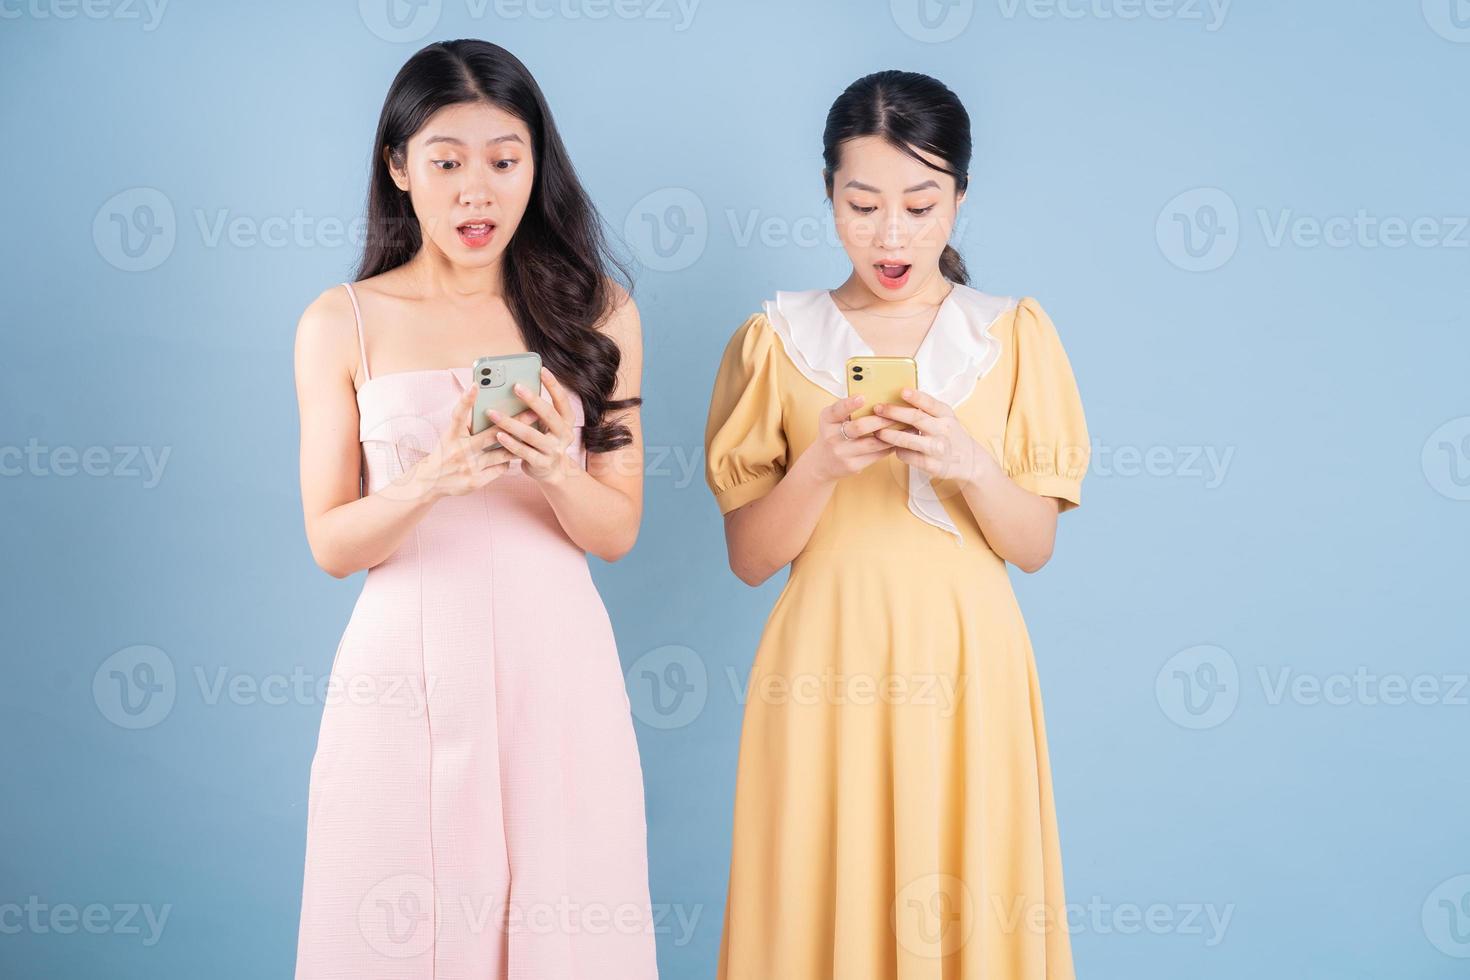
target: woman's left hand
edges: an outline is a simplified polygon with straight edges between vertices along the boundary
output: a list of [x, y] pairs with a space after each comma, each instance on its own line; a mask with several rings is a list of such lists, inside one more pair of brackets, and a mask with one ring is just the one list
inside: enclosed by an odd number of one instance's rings
[[542, 367], [541, 376], [551, 396], [550, 402], [518, 383], [512, 389], [540, 419], [541, 428], [494, 410], [488, 411], [488, 417], [500, 430], [498, 440], [501, 446], [522, 460], [522, 472], [541, 482], [554, 483], [561, 481], [573, 467], [573, 462], [566, 452], [574, 437], [575, 416], [571, 407], [570, 395], [548, 368]]
[[977, 464], [983, 464], [981, 457], [987, 456], [957, 418], [951, 406], [921, 391], [904, 388], [902, 395], [909, 405], [878, 404], [874, 408], [875, 413], [913, 427], [908, 430], [893, 426], [877, 430], [876, 436], [896, 447], [895, 455], [903, 462], [919, 469], [935, 479], [955, 479], [967, 484], [977, 476]]

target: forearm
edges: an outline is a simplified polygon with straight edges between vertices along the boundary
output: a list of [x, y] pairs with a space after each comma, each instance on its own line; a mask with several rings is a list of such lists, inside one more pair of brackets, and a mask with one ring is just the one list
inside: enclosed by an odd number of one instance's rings
[[581, 467], [569, 466], [561, 477], [554, 481], [542, 481], [540, 485], [562, 528], [578, 547], [607, 561], [616, 561], [630, 551], [636, 540], [641, 517], [640, 508], [627, 494], [602, 482]]
[[753, 586], [758, 585], [794, 559], [806, 545], [835, 488], [835, 481], [821, 479], [813, 470], [809, 456], [803, 454], [770, 492], [732, 512], [727, 518], [727, 543], [731, 568], [741, 580]]
[[1055, 499], [1034, 494], [1013, 482], [992, 456], [983, 451], [978, 453], [974, 476], [962, 484], [962, 493], [989, 546], [999, 557], [1029, 573], [1038, 570], [1049, 560], [1053, 549], [1058, 511]]
[[368, 495], [330, 509], [307, 522], [307, 534], [313, 555], [319, 566], [335, 577], [342, 578], [380, 563], [396, 551], [408, 535], [429, 511], [438, 498], [414, 470], [406, 474], [401, 480]]

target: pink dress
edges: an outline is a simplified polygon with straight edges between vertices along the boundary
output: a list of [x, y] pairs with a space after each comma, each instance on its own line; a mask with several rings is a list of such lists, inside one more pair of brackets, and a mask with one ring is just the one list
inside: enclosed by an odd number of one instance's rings
[[[310, 779], [305, 869], [295, 977], [299, 980], [591, 980], [647, 980], [658, 975], [649, 895], [641, 766], [613, 633], [583, 551], [568, 538], [539, 489], [515, 461], [512, 470], [479, 492], [439, 500], [392, 556], [370, 569], [333, 661]], [[381, 491], [436, 444], [456, 399], [470, 381], [469, 368], [413, 371], [370, 377], [357, 298], [348, 284], [357, 320], [365, 380], [358, 394], [365, 492]], [[577, 436], [569, 451], [585, 466], [581, 437], [582, 407], [577, 403]]]

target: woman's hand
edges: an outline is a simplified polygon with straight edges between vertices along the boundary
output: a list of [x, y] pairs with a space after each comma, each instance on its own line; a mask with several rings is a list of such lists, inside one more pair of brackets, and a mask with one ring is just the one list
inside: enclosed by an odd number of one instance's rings
[[875, 437], [874, 433], [895, 423], [876, 414], [853, 420], [848, 416], [863, 403], [862, 395], [854, 395], [832, 403], [821, 411], [818, 422], [818, 436], [803, 454], [813, 475], [821, 482], [833, 483], [844, 477], [861, 471], [894, 451], [894, 447]]
[[967, 484], [975, 480], [977, 464], [983, 463], [980, 457], [989, 458], [957, 418], [951, 406], [921, 391], [905, 388], [901, 393], [908, 405], [877, 404], [875, 411], [884, 417], [908, 425], [912, 429], [886, 428], [876, 433], [878, 439], [894, 448], [901, 461], [926, 473], [935, 479], [954, 479]]
[[432, 499], [468, 494], [484, 487], [506, 473], [514, 456], [506, 449], [496, 444], [497, 428], [489, 428], [477, 434], [470, 434], [469, 424], [477, 391], [472, 387], [466, 390], [455, 405], [449, 425], [442, 434], [436, 447], [410, 469], [406, 482], [420, 493]]
[[[575, 417], [568, 392], [547, 368], [542, 367], [541, 376], [551, 395], [550, 402], [517, 383], [512, 389], [528, 406], [528, 410], [512, 418], [492, 409], [486, 414], [497, 427], [499, 443], [522, 462], [522, 472], [543, 483], [559, 483], [575, 465], [566, 452], [574, 438]], [[533, 417], [539, 417], [544, 429], [530, 423]]]

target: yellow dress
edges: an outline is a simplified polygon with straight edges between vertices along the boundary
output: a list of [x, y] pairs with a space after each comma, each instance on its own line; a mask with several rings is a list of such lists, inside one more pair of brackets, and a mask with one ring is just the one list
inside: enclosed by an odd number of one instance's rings
[[[770, 613], [751, 670], [739, 754], [730, 876], [718, 970], [718, 980], [1000, 980], [1074, 977], [1065, 917], [1062, 869], [1040, 695], [1030, 642], [1002, 560], [991, 550], [953, 481], [930, 482], [892, 456], [840, 481]], [[917, 352], [920, 388], [943, 399], [1020, 486], [1077, 507], [1090, 444], [1073, 374], [1052, 322], [1034, 298], [997, 297], [956, 284]], [[738, 328], [724, 351], [706, 427], [706, 478], [723, 514], [767, 493], [816, 436], [819, 410], [845, 394], [845, 357], [872, 353], [824, 290], [780, 294]]]

